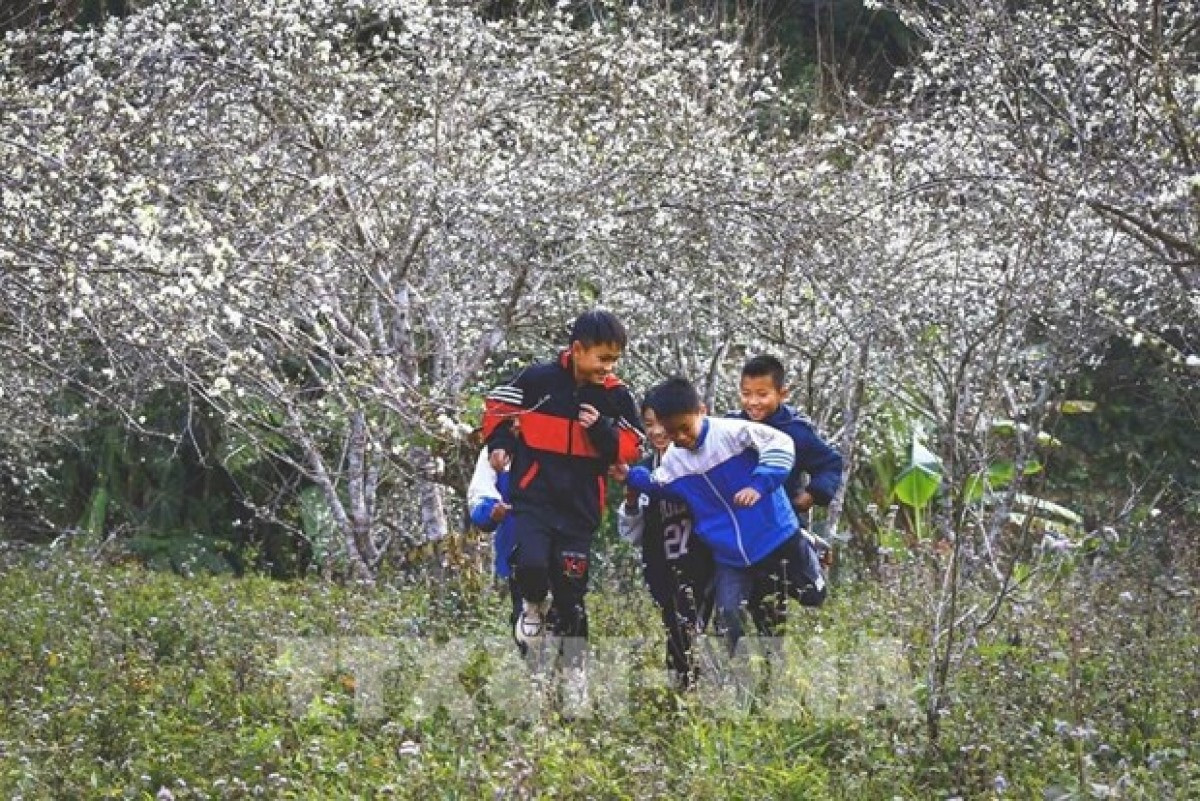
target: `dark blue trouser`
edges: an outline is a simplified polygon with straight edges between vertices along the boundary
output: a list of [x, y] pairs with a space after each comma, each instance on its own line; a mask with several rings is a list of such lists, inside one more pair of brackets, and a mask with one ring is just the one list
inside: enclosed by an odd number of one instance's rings
[[774, 636], [782, 620], [787, 598], [795, 598], [804, 606], [821, 606], [826, 598], [826, 587], [816, 550], [807, 539], [798, 532], [758, 563], [742, 568], [717, 563], [714, 581], [717, 614], [732, 651], [742, 634], [741, 609], [746, 604], [759, 634]]

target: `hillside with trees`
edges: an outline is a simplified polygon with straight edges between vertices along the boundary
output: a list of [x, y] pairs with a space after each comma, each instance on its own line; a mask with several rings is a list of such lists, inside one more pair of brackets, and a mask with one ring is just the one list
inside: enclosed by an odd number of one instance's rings
[[[904, 797], [1188, 798], [1200, 793], [1197, 696], [1200, 459], [1200, 5], [1196, 1], [886, 2], [435, 4], [414, 0], [12, 3], [0, 18], [0, 589], [4, 601], [0, 789], [20, 797], [241, 797], [350, 797], [439, 793], [448, 797], [659, 797], [677, 785], [696, 797]], [[335, 657], [301, 715], [288, 703], [278, 638], [502, 637], [504, 594], [486, 575], [487, 537], [467, 526], [464, 505], [486, 390], [521, 365], [562, 348], [570, 319], [591, 306], [616, 311], [632, 334], [618, 371], [637, 394], [671, 374], [694, 378], [712, 410], [736, 409], [738, 367], [749, 354], [771, 352], [788, 366], [790, 396], [845, 457], [845, 482], [816, 527], [836, 545], [832, 603], [797, 621], [829, 635], [804, 658], [823, 664], [845, 706], [831, 712], [799, 677], [795, 714], [728, 715], [650, 686], [638, 715], [596, 715], [573, 734], [552, 716], [515, 722], [491, 709], [466, 726], [391, 698], [388, 720], [364, 720], [352, 673]], [[636, 577], [636, 558], [606, 522], [594, 598], [603, 637], [654, 639], [654, 613]], [[852, 702], [885, 673], [903, 710]], [[497, 656], [476, 656], [461, 682], [495, 674]], [[657, 645], [630, 646], [636, 666], [654, 661]]]

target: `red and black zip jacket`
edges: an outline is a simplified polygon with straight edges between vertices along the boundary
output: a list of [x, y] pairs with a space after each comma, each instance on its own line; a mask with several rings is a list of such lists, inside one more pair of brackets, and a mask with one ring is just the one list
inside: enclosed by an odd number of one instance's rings
[[[548, 524], [575, 531], [593, 531], [600, 524], [607, 468], [614, 463], [635, 463], [641, 454], [642, 430], [633, 397], [621, 381], [610, 375], [603, 384], [576, 385], [568, 352], [564, 351], [556, 362], [532, 365], [507, 383], [493, 389], [486, 400], [483, 430], [490, 452], [501, 448], [510, 454], [511, 503], [515, 511], [533, 514]], [[586, 429], [577, 420], [581, 404], [590, 404], [598, 410], [601, 419]]]

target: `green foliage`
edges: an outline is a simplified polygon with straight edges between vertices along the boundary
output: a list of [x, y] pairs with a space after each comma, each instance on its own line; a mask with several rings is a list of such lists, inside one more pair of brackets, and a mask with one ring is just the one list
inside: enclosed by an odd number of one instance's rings
[[[216, 418], [191, 405], [182, 388], [170, 387], [151, 394], [136, 412], [138, 425], [66, 393], [59, 401], [62, 413], [74, 416], [81, 433], [40, 455], [44, 462], [55, 466], [40, 488], [45, 516], [61, 530], [79, 530], [99, 541], [115, 538], [117, 549], [124, 549], [152, 566], [172, 570], [240, 571], [253, 564], [285, 576], [301, 571], [311, 555], [303, 539], [286, 535], [282, 527], [256, 520], [251, 508], [273, 511], [296, 522], [305, 533], [322, 527], [281, 502], [276, 494], [259, 489], [280, 479], [279, 468], [262, 453], [263, 440], [248, 440]], [[266, 446], [287, 444], [266, 439]]]
[[894, 487], [894, 494], [896, 498], [910, 508], [918, 509], [927, 506], [936, 495], [941, 483], [941, 478], [939, 473], [921, 465], [913, 464], [901, 472]]
[[323, 564], [340, 552], [336, 544], [336, 525], [328, 504], [325, 500], [322, 492], [317, 486], [308, 486], [298, 493], [300, 509], [299, 514], [302, 528], [307, 539], [313, 546], [313, 561], [318, 564]]
[[[916, 541], [922, 537], [922, 518], [927, 519], [926, 512], [938, 498], [943, 482], [941, 460], [923, 444], [921, 435], [915, 431], [911, 437], [910, 456], [907, 464], [894, 479], [891, 498], [903, 504], [911, 518]], [[1035, 523], [1039, 528], [1077, 537], [1082, 534], [1083, 518], [1074, 511], [1062, 505], [1024, 493], [1013, 493], [1010, 499], [1012, 507], [1008, 520], [1019, 527], [1029, 522]], [[993, 504], [999, 492], [1013, 483], [1016, 476], [1016, 466], [1013, 461], [1001, 458], [989, 462], [983, 470], [967, 476], [961, 491], [967, 504], [987, 506]], [[1019, 429], [1029, 434], [1027, 426], [1009, 421], [999, 421], [992, 425], [992, 431], [1003, 436], [1014, 436]], [[1023, 464], [1022, 473], [1026, 478], [1043, 472], [1045, 466], [1037, 457], [1028, 457]], [[1060, 448], [1063, 444], [1048, 434], [1039, 431], [1034, 435], [1038, 446], [1044, 450]], [[1094, 409], [1096, 404], [1082, 401], [1071, 401], [1071, 414], [1084, 414]], [[876, 461], [871, 464], [877, 471], [882, 466]], [[886, 472], [890, 475], [895, 466], [889, 465]]]
[[1200, 513], [1200, 470], [1200, 395], [1195, 377], [1180, 376], [1179, 367], [1160, 361], [1146, 348], [1138, 348], [1122, 338], [1113, 340], [1102, 360], [1066, 379], [1068, 396], [1097, 398], [1098, 405], [1092, 414], [1070, 414], [1066, 408], [1053, 433], [1067, 445], [1055, 458], [1052, 473], [1052, 487], [1094, 518], [1115, 520], [1133, 487], [1143, 487], [1143, 497], [1135, 499], [1145, 504], [1161, 489], [1159, 508], [1167, 514], [1185, 517]]
[[[430, 647], [454, 637], [490, 636], [505, 644], [506, 592], [445, 575], [376, 589], [349, 589], [318, 582], [282, 583], [259, 577], [181, 576], [128, 566], [99, 566], [68, 553], [7, 559], [0, 581], [0, 691], [0, 795], [30, 798], [150, 798], [164, 785], [179, 799], [265, 797], [323, 798], [388, 797], [853, 799], [992, 797], [999, 776], [1017, 797], [1038, 797], [1056, 787], [1084, 798], [1092, 787], [1118, 788], [1126, 798], [1185, 797], [1171, 792], [1198, 784], [1195, 699], [1200, 632], [1188, 598], [1145, 585], [1142, 561], [1154, 555], [1136, 545], [1118, 562], [1102, 549], [1050, 595], [1009, 610], [956, 676], [954, 710], [944, 726], [942, 755], [928, 753], [920, 726], [900, 703], [875, 703], [851, 669], [864, 660], [863, 638], [894, 638], [904, 648], [880, 670], [914, 684], [922, 665], [904, 663], [928, 631], [919, 602], [920, 570], [858, 587], [842, 587], [822, 610], [801, 610], [803, 660], [826, 711], [772, 716], [772, 704], [793, 703], [792, 697], [759, 699], [751, 717], [725, 715], [696, 695], [637, 687], [625, 714], [564, 721], [553, 711], [516, 721], [481, 705], [472, 719], [453, 721], [442, 712], [414, 718], [403, 670], [385, 696], [383, 717], [364, 717], [355, 703], [356, 675], [342, 661], [329, 662], [301, 708], [291, 704], [279, 638], [360, 638], [417, 636]], [[637, 667], [654, 668], [661, 661], [658, 618], [644, 591], [605, 581], [591, 598], [593, 637], [641, 637], [632, 655]], [[476, 657], [457, 668], [463, 687], [479, 687], [484, 662]], [[1195, 580], [1200, 568], [1194, 554], [1178, 566]]]
[[837, 80], [867, 94], [877, 94], [886, 88], [895, 69], [911, 60], [918, 39], [892, 11], [867, 8], [861, 0], [835, 0], [831, 2], [813, 2], [809, 0], [778, 0], [763, 4], [763, 15], [767, 20], [768, 41], [784, 51], [784, 78], [790, 84], [803, 83], [809, 75], [808, 68], [815, 65]]

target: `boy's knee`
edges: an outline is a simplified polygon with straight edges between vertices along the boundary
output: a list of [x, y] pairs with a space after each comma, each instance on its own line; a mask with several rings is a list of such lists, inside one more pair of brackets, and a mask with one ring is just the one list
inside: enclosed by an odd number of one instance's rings
[[555, 594], [563, 596], [565, 602], [581, 602], [587, 590], [589, 575], [589, 557], [586, 552], [578, 551], [562, 551], [559, 556], [559, 562], [554, 580]]
[[532, 602], [539, 603], [545, 599], [549, 591], [549, 574], [545, 566], [533, 565], [516, 565], [513, 571], [514, 582], [521, 598]]

